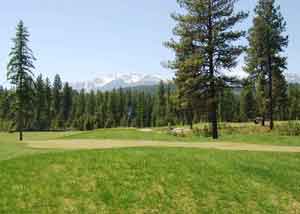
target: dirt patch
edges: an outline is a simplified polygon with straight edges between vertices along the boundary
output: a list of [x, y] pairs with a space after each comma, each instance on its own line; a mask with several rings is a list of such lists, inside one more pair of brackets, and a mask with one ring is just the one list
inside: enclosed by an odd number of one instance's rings
[[144, 147], [170, 147], [187, 148], [210, 149], [226, 150], [237, 151], [253, 151], [276, 152], [300, 153], [300, 147], [290, 146], [278, 146], [268, 145], [248, 144], [224, 142], [212, 143], [213, 142], [205, 143], [196, 143], [174, 142], [146, 141], [120, 140], [77, 140], [61, 140], [39, 141], [35, 141], [27, 142], [27, 146], [32, 148], [45, 149], [60, 149], [69, 150], [92, 149], [104, 149], [121, 148]]

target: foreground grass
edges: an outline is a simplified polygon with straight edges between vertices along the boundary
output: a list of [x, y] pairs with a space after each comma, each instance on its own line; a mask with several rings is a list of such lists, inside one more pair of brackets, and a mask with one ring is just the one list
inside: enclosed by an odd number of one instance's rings
[[133, 149], [69, 152], [42, 154], [1, 161], [0, 166], [0, 213], [158, 213], [275, 213], [300, 213], [300, 155], [291, 154], [237, 152], [230, 152], [188, 149], [149, 149], [137, 148]]
[[[0, 213], [172, 213], [300, 213], [300, 154], [214, 151], [210, 150], [162, 148], [158, 149], [148, 148], [122, 149], [117, 150], [71, 152], [30, 149], [23, 144], [17, 142], [17, 133], [0, 133]], [[85, 132], [33, 132], [25, 133], [25, 141], [64, 139], [107, 139], [208, 142], [209, 138], [199, 137], [188, 135], [184, 137], [177, 137], [158, 130], [146, 133], [136, 129], [108, 129]], [[299, 137], [281, 137], [273, 133], [239, 134], [222, 134], [220, 142], [224, 141], [284, 145], [300, 145]]]

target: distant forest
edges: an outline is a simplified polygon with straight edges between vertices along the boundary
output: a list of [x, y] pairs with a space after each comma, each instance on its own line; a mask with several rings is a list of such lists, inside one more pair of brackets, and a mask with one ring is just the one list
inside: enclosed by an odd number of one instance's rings
[[[73, 90], [67, 82], [63, 83], [59, 75], [56, 75], [52, 84], [48, 78], [44, 79], [41, 74], [35, 81], [35, 87], [33, 87], [31, 92], [33, 98], [25, 111], [24, 126], [24, 130], [67, 130], [71, 129], [80, 130], [90, 130], [98, 128], [127, 127], [152, 127], [172, 125], [188, 125], [192, 126], [193, 123], [205, 122], [209, 121], [207, 110], [200, 103], [199, 108], [190, 108], [181, 105], [178, 99], [178, 94], [174, 83], [170, 82], [166, 83], [162, 82], [156, 86], [144, 86], [132, 88], [117, 89], [105, 92], [97, 91], [79, 91]], [[228, 88], [219, 92], [219, 98], [218, 111], [219, 121], [230, 122], [240, 122], [253, 121], [257, 116], [261, 115], [257, 96], [254, 89], [246, 85], [238, 89]], [[295, 120], [300, 118], [300, 84], [289, 84], [285, 92], [276, 97], [274, 115], [276, 120]], [[15, 116], [15, 90], [11, 90], [0, 88], [0, 128], [7, 131], [16, 129]]]

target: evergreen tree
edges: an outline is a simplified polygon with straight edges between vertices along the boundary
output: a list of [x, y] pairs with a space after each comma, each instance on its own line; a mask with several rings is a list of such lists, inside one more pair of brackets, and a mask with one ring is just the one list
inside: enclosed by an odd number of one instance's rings
[[49, 79], [50, 78], [46, 78], [45, 83], [45, 119], [47, 123], [47, 129], [49, 130], [51, 126], [52, 114], [51, 115], [52, 98], [52, 94], [51, 96], [52, 92], [51, 83]]
[[265, 122], [267, 109], [266, 99], [267, 95], [266, 82], [265, 77], [259, 75], [258, 80], [256, 80], [256, 98], [257, 110], [257, 114], [261, 116], [262, 118], [262, 126], [265, 126]]
[[9, 54], [10, 58], [7, 68], [7, 79], [15, 86], [16, 94], [16, 101], [15, 105], [17, 114], [16, 113], [16, 118], [17, 128], [19, 132], [19, 140], [22, 141], [23, 139], [23, 129], [25, 125], [26, 121], [26, 111], [28, 110], [32, 100], [33, 84], [33, 74], [32, 70], [34, 69], [33, 61], [35, 60], [32, 51], [28, 46], [29, 38], [30, 35], [26, 27], [24, 26], [23, 21], [20, 21], [17, 26], [16, 31], [16, 36], [13, 40], [14, 46]]
[[289, 115], [289, 119], [292, 120], [299, 120], [300, 118], [300, 84], [290, 84], [289, 88], [288, 89], [288, 97]]
[[47, 125], [45, 112], [46, 110], [46, 101], [45, 90], [45, 86], [42, 75], [39, 75], [36, 80], [35, 89], [35, 120], [34, 129], [39, 130], [43, 130], [45, 129]]
[[72, 108], [72, 89], [69, 85], [67, 81], [64, 85], [63, 89], [62, 102], [62, 117], [65, 127], [65, 125], [69, 120], [71, 116]]
[[145, 126], [145, 99], [144, 101], [145, 97], [144, 92], [140, 93], [139, 92], [138, 101], [137, 109], [136, 126], [140, 128], [146, 127]]
[[252, 86], [246, 85], [243, 89], [240, 96], [240, 117], [243, 122], [247, 121], [250, 119], [254, 119], [255, 115], [255, 101], [254, 97], [253, 90]]
[[166, 96], [165, 85], [163, 81], [160, 81], [158, 88], [157, 94], [156, 113], [156, 121], [158, 126], [166, 125], [165, 116], [166, 118], [166, 103], [167, 105]]
[[278, 120], [287, 120], [288, 118], [288, 107], [287, 109], [288, 103], [288, 84], [284, 75], [280, 72], [274, 72], [273, 81], [273, 88], [274, 106], [274, 110], [275, 118]]
[[62, 82], [60, 77], [57, 73], [57, 75], [55, 75], [53, 85], [52, 100], [53, 98], [53, 115], [55, 119], [55, 125], [54, 123], [55, 128], [57, 128], [61, 126], [60, 121], [61, 117], [61, 112], [62, 96], [61, 92], [62, 88]]
[[81, 89], [79, 95], [77, 106], [77, 110], [76, 117], [79, 118], [83, 116], [84, 116], [84, 115], [86, 111], [86, 98], [84, 89]]
[[238, 121], [239, 119], [239, 107], [240, 103], [238, 97], [234, 94], [232, 89], [230, 88], [226, 88], [225, 90], [220, 93], [219, 104], [219, 116], [221, 121], [225, 122], [229, 122]]
[[272, 130], [274, 126], [273, 118], [274, 110], [274, 77], [281, 75], [286, 68], [286, 57], [282, 56], [282, 53], [288, 44], [288, 37], [284, 34], [286, 30], [286, 23], [280, 12], [280, 7], [275, 5], [275, 0], [259, 0], [255, 10], [255, 17], [253, 21], [253, 26], [250, 30], [248, 39], [249, 41], [249, 46], [246, 59], [246, 70], [251, 74], [252, 78], [266, 83], [268, 91], [267, 90], [268, 114], [270, 121], [270, 129]]
[[214, 139], [218, 138], [217, 113], [218, 99], [218, 90], [222, 89], [225, 84], [232, 81], [223, 71], [229, 70], [235, 66], [237, 57], [242, 53], [244, 47], [232, 44], [246, 34], [244, 31], [233, 30], [233, 27], [239, 22], [246, 18], [248, 14], [241, 12], [234, 14], [234, 4], [237, 0], [178, 0], [179, 5], [186, 11], [186, 14], [175, 14], [171, 17], [178, 23], [174, 30], [175, 36], [179, 37], [179, 41], [172, 40], [165, 45], [175, 50], [177, 57], [171, 67], [176, 68], [176, 74], [177, 82], [183, 82], [190, 97], [201, 97], [202, 100], [208, 102], [209, 119], [212, 125], [212, 136]]
[[12, 105], [11, 104], [12, 100], [10, 96], [10, 94], [8, 90], [3, 90], [1, 93], [1, 100], [0, 117], [5, 120], [10, 120], [11, 118], [11, 112], [10, 110]]
[[90, 115], [95, 115], [96, 109], [96, 97], [94, 91], [91, 91], [89, 94], [88, 98], [87, 107], [87, 113]]

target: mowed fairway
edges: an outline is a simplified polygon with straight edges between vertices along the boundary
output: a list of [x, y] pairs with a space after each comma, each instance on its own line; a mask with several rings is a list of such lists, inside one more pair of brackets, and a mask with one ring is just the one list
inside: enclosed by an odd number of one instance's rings
[[[49, 150], [43, 149], [33, 149], [15, 142], [13, 134], [1, 134], [0, 145], [0, 213], [300, 213], [300, 154], [294, 153], [234, 151], [223, 151], [211, 149], [181, 148], [128, 148], [118, 148], [101, 150], [66, 151], [62, 149]], [[29, 142], [41, 143], [56, 139], [64, 141], [78, 139], [83, 140], [85, 135], [94, 136], [84, 138], [93, 140], [109, 140], [108, 131], [99, 130], [94, 132], [74, 133], [26, 133], [25, 138]], [[177, 137], [155, 133], [155, 140], [160, 141], [164, 138], [170, 142], [180, 141]], [[123, 138], [134, 138], [134, 129], [127, 135], [125, 130], [110, 130], [110, 135], [123, 133]], [[143, 133], [146, 140], [149, 144], [150, 133], [136, 132], [140, 139]], [[106, 138], [100, 136], [105, 134]]]

